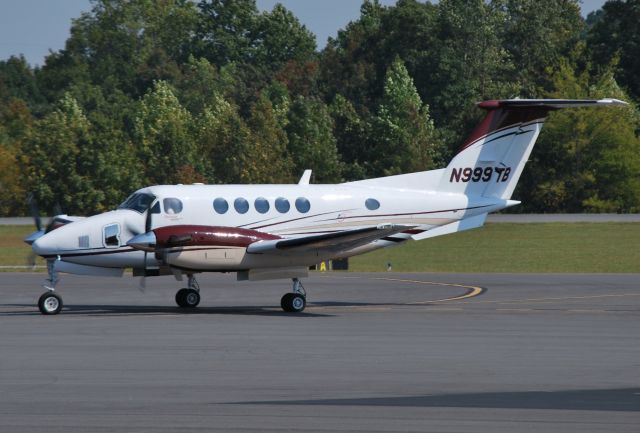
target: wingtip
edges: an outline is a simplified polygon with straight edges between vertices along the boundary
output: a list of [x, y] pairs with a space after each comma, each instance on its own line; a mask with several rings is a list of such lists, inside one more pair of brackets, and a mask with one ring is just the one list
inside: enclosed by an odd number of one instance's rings
[[610, 105], [625, 106], [629, 105], [629, 103], [625, 101], [617, 99], [611, 98], [605, 98], [598, 100], [598, 103]]

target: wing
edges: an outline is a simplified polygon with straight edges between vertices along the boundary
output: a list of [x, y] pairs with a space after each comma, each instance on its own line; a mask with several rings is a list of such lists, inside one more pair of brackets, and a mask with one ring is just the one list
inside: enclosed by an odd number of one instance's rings
[[258, 254], [272, 254], [281, 255], [296, 254], [312, 250], [316, 250], [320, 253], [334, 253], [349, 250], [369, 243], [376, 240], [407, 230], [411, 229], [415, 226], [384, 224], [382, 225], [372, 226], [358, 229], [341, 231], [340, 232], [283, 239], [263, 240], [253, 243], [247, 247], [247, 253]]

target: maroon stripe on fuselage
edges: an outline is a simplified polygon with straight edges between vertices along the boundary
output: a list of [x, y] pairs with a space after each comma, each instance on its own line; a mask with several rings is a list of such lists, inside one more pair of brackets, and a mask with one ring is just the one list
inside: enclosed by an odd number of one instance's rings
[[268, 240], [281, 239], [281, 237], [267, 233], [249, 229], [233, 227], [190, 225], [178, 225], [158, 228], [153, 230], [156, 236], [156, 241], [159, 248], [165, 248], [189, 246], [214, 246], [245, 247], [255, 242], [262, 240]]

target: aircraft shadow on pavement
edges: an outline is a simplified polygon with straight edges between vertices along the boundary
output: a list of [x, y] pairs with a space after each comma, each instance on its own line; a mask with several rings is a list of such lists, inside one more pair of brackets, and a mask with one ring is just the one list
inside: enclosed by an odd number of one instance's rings
[[640, 388], [623, 388], [619, 389], [598, 389], [554, 391], [495, 392], [491, 393], [467, 393], [398, 397], [384, 397], [306, 400], [265, 401], [226, 403], [231, 404], [282, 405], [319, 406], [375, 406], [439, 408], [478, 408], [511, 409], [566, 410], [607, 411], [640, 412]]
[[[65, 305], [60, 315], [109, 316], [133, 316], [156, 315], [237, 315], [284, 317], [329, 317], [333, 315], [307, 312], [297, 313], [287, 313], [274, 306], [251, 306], [229, 307], [199, 307], [190, 309], [168, 306], [138, 306], [116, 305]], [[19, 307], [14, 311], [0, 310], [0, 316], [18, 316], [41, 315], [35, 306], [28, 304], [4, 304], [0, 307]], [[23, 309], [31, 307], [29, 311]]]

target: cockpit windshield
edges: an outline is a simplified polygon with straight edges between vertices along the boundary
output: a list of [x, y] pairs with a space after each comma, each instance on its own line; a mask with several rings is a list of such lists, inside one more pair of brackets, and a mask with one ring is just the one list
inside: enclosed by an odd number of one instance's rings
[[130, 209], [140, 213], [144, 213], [155, 199], [154, 195], [146, 193], [134, 193], [126, 199], [123, 203], [119, 205], [117, 209]]

